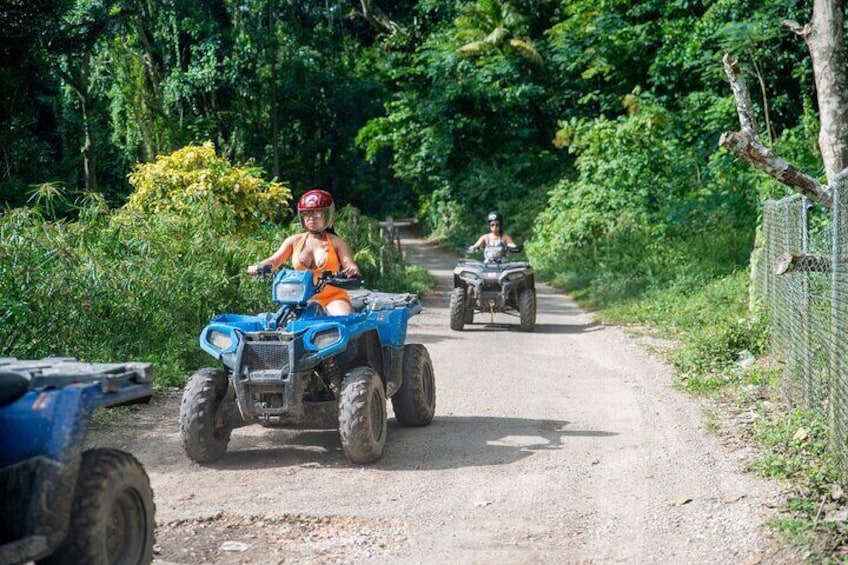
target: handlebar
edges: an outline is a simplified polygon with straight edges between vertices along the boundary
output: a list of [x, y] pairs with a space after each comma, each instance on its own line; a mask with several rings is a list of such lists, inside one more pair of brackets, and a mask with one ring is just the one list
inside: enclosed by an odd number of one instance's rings
[[[524, 247], [523, 244], [518, 244], [514, 246], [506, 246], [506, 252], [511, 253], [520, 253], [524, 251]], [[479, 253], [483, 251], [483, 249], [474, 247], [470, 247], [465, 250], [465, 254], [470, 254]]]
[[257, 268], [257, 274], [259, 275], [263, 275], [263, 276], [272, 274], [273, 270], [273, 266], [266, 264], [262, 264], [264, 265], [259, 265]]
[[354, 278], [349, 277], [342, 272], [334, 273], [330, 271], [323, 271], [319, 278], [319, 281], [324, 281], [324, 284], [344, 289], [345, 290], [352, 290], [360, 288], [363, 283], [362, 279], [358, 277]]
[[[323, 271], [319, 276], [316, 282], [319, 285], [328, 285], [348, 290], [359, 289], [363, 284], [363, 280], [358, 277], [349, 277], [343, 272]], [[266, 277], [272, 275], [274, 270], [272, 266], [267, 264], [257, 266], [256, 275]]]

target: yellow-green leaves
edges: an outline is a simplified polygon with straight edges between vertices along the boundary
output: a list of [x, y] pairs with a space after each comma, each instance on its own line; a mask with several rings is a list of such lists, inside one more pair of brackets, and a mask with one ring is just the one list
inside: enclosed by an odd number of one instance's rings
[[231, 214], [240, 230], [250, 230], [256, 228], [261, 222], [282, 220], [289, 210], [292, 197], [290, 189], [279, 182], [268, 182], [261, 178], [261, 170], [250, 165], [237, 167], [224, 158], [216, 156], [214, 144], [207, 142], [200, 146], [190, 145], [166, 156], [159, 156], [154, 162], [137, 165], [128, 178], [134, 190], [126, 206], [128, 210], [151, 214], [174, 212], [182, 215], [195, 213], [199, 207], [222, 207], [225, 214]]

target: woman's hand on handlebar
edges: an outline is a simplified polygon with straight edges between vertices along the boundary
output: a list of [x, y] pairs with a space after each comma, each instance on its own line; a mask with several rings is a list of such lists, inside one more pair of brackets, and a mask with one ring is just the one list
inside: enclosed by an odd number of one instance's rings
[[357, 265], [351, 264], [346, 267], [340, 271], [345, 277], [352, 279], [360, 277], [360, 272]]
[[254, 276], [270, 274], [273, 270], [271, 265], [259, 263], [247, 266], [247, 274]]

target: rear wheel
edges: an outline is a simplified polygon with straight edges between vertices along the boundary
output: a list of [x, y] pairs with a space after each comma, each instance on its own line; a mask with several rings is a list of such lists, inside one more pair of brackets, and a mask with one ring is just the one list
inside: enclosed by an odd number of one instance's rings
[[141, 463], [129, 453], [113, 449], [91, 449], [83, 454], [73, 501], [68, 536], [50, 557], [40, 560], [38, 564], [70, 564], [93, 563], [102, 564], [151, 563], [153, 556], [155, 506], [148, 477]]
[[339, 403], [339, 430], [342, 447], [347, 458], [353, 463], [364, 464], [375, 462], [382, 457], [387, 434], [387, 411], [385, 391], [379, 374], [370, 367], [358, 367], [349, 372], [345, 377], [341, 389]]
[[465, 311], [465, 307], [466, 289], [463, 287], [458, 287], [453, 290], [450, 299], [450, 304], [449, 308], [450, 316], [450, 329], [457, 331], [461, 331], [464, 325], [466, 316]]
[[536, 319], [536, 295], [534, 290], [530, 288], [524, 288], [519, 292], [518, 301], [520, 320], [520, 330], [528, 332], [534, 331]]
[[435, 383], [432, 363], [427, 348], [420, 344], [406, 344], [404, 348], [402, 378], [402, 384], [400, 389], [391, 399], [396, 418], [399, 424], [406, 426], [424, 426], [430, 424], [434, 416], [435, 408]]
[[198, 371], [191, 377], [184, 391], [180, 409], [180, 428], [184, 449], [189, 458], [199, 463], [211, 463], [221, 458], [226, 451], [231, 436], [232, 428], [225, 425], [218, 416], [220, 407], [227, 390], [227, 374], [222, 370], [206, 368]]

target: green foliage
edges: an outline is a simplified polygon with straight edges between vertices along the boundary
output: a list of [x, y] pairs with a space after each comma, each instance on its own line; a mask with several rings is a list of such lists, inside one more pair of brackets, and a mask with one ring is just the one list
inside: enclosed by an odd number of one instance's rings
[[848, 547], [844, 520], [827, 518], [829, 514], [844, 507], [844, 495], [839, 485], [838, 465], [829, 447], [828, 426], [822, 411], [794, 409], [786, 413], [774, 413], [758, 421], [754, 428], [755, 438], [762, 447], [761, 455], [749, 465], [752, 470], [764, 476], [791, 481], [793, 488], [785, 515], [772, 521], [772, 527], [780, 531], [788, 542], [805, 549], [811, 562], [824, 563], [842, 563]]
[[[269, 309], [268, 288], [262, 281], [245, 275], [245, 266], [270, 253], [296, 226], [284, 228], [268, 224], [249, 234], [237, 230], [238, 218], [219, 207], [198, 203], [186, 214], [163, 213], [142, 215], [126, 209], [114, 212], [96, 200], [78, 211], [78, 221], [52, 222], [44, 219], [41, 209], [23, 208], [7, 211], [0, 219], [0, 331], [6, 337], [0, 345], [0, 356], [35, 358], [59, 355], [100, 362], [136, 360], [154, 363], [157, 387], [178, 386], [194, 369], [209, 362], [197, 345], [197, 334], [212, 316], [223, 312], [257, 312]], [[426, 278], [413, 270], [407, 272], [371, 264], [365, 257], [390, 255], [372, 222], [350, 211], [338, 221], [339, 232], [350, 238], [366, 276], [376, 289], [397, 290], [413, 285], [418, 289], [427, 284]]]
[[801, 480], [806, 487], [827, 485], [836, 479], [835, 469], [832, 462], [827, 463], [827, 423], [820, 413], [809, 412], [799, 409], [794, 409], [778, 418], [761, 422], [755, 429], [756, 437], [766, 448], [760, 459], [751, 464], [752, 469], [770, 477]]
[[195, 213], [198, 204], [210, 204], [219, 205], [229, 210], [236, 219], [237, 228], [246, 231], [256, 228], [260, 223], [278, 221], [290, 212], [291, 191], [280, 183], [263, 181], [258, 167], [235, 167], [225, 159], [216, 156], [214, 144], [206, 143], [201, 146], [190, 145], [167, 156], [161, 156], [151, 163], [138, 165], [130, 176], [130, 183], [135, 189], [126, 205], [127, 210], [151, 214], [173, 212], [182, 215]]

